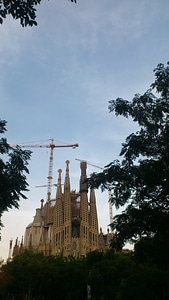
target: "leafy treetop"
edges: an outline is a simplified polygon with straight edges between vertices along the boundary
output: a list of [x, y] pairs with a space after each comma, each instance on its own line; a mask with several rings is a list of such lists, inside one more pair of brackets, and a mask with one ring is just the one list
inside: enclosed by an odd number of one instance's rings
[[102, 172], [94, 175], [89, 183], [97, 189], [100, 185], [102, 189], [108, 188], [111, 183], [112, 189], [112, 204], [118, 208], [123, 207], [124, 211], [115, 217], [112, 226], [116, 231], [116, 237], [121, 245], [128, 241], [135, 241], [144, 236], [151, 236], [155, 234], [169, 235], [169, 142], [169, 61], [166, 66], [160, 63], [154, 71], [155, 75], [155, 81], [143, 95], [138, 94], [130, 101], [119, 98], [109, 101], [109, 108], [110, 112], [115, 112], [116, 117], [120, 115], [126, 118], [132, 117], [133, 121], [138, 123], [140, 129], [135, 133], [131, 133], [122, 145], [120, 154], [122, 161], [117, 160], [110, 163]]
[[[41, 3], [41, 0], [4, 0], [0, 1], [0, 24], [4, 23], [3, 22], [3, 19], [5, 19], [7, 15], [11, 15], [13, 18], [14, 19], [19, 19], [22, 26], [22, 27], [31, 26], [37, 25], [36, 18], [36, 6]], [[71, 2], [75, 2], [76, 4], [76, 0], [71, 0]]]
[[[26, 197], [22, 192], [27, 191], [28, 185], [26, 180], [26, 176], [29, 172], [28, 167], [28, 162], [31, 155], [31, 151], [27, 150], [22, 150], [21, 148], [17, 147], [14, 149], [8, 144], [5, 138], [1, 137], [0, 140], [0, 216], [2, 216], [3, 212], [9, 209], [14, 207], [19, 209], [19, 204], [20, 198], [26, 199]], [[0, 119], [0, 134], [3, 134], [6, 130], [6, 121]], [[4, 159], [2, 159], [2, 155], [4, 155]]]

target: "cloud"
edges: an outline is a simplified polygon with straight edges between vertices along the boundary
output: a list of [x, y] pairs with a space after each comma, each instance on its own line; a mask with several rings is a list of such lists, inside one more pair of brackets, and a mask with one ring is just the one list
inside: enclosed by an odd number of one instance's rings
[[[135, 93], [144, 93], [153, 80], [153, 70], [159, 62], [167, 62], [169, 42], [167, 29], [168, 25], [168, 0], [164, 0], [162, 5], [158, 0], [142, 1], [128, 0], [116, 1], [78, 0], [76, 5], [67, 0], [57, 1], [43, 1], [37, 8], [37, 16], [38, 26], [33, 28], [22, 28], [18, 21], [8, 18], [1, 27], [0, 33], [1, 45], [0, 53], [1, 75], [0, 93], [1, 111], [1, 117], [7, 120], [7, 136], [9, 141], [13, 143], [36, 141], [52, 138], [70, 143], [79, 142], [79, 148], [75, 150], [55, 151], [54, 162], [53, 181], [57, 181], [57, 169], [62, 168], [64, 174], [66, 158], [70, 160], [71, 187], [78, 190], [80, 169], [76, 158], [84, 159], [97, 164], [104, 165], [117, 158], [121, 148], [121, 144], [127, 135], [135, 131], [135, 123], [122, 117], [117, 118], [108, 111], [108, 101], [120, 97], [131, 100]], [[30, 164], [30, 168], [28, 201], [22, 201], [20, 210], [15, 218], [22, 220], [22, 210], [26, 223], [31, 221], [41, 198], [46, 198], [47, 189], [43, 188], [36, 189], [35, 186], [47, 183], [49, 156], [45, 149], [35, 149]], [[10, 238], [20, 234], [20, 229], [25, 230], [25, 222], [20, 228], [13, 226], [13, 210], [5, 215], [4, 222], [6, 226], [4, 235], [7, 245]], [[102, 193], [98, 200], [100, 219], [100, 226], [108, 222], [107, 212], [108, 208], [106, 195], [102, 202]], [[94, 169], [88, 168], [89, 174]]]

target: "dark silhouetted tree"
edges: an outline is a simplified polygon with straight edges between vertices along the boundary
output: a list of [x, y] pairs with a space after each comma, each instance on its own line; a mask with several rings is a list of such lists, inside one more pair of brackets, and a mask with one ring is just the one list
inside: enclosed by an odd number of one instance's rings
[[[18, 147], [14, 149], [9, 145], [4, 137], [1, 137], [0, 140], [0, 217], [6, 211], [11, 208], [19, 208], [19, 202], [21, 198], [26, 199], [26, 196], [22, 193], [28, 190], [28, 184], [26, 180], [26, 176], [29, 172], [28, 167], [28, 162], [31, 155], [31, 151], [27, 150], [23, 150]], [[6, 121], [0, 119], [0, 134], [4, 134], [6, 130]], [[0, 228], [1, 226], [3, 224], [0, 224]], [[3, 160], [2, 158], [3, 155]]]
[[102, 189], [108, 188], [111, 183], [112, 189], [112, 204], [118, 208], [122, 207], [124, 212], [114, 217], [114, 221], [112, 225], [116, 232], [116, 237], [120, 242], [136, 241], [143, 237], [150, 237], [155, 235], [159, 235], [165, 238], [169, 238], [169, 62], [167, 65], [159, 64], [155, 70], [155, 81], [143, 95], [138, 94], [130, 101], [119, 98], [109, 101], [109, 108], [110, 112], [114, 112], [116, 116], [122, 116], [126, 118], [130, 118], [139, 125], [137, 133], [131, 133], [126, 139], [122, 146], [120, 154], [122, 160], [113, 161], [104, 169], [102, 173], [95, 174], [92, 178], [91, 184], [98, 188], [100, 185]]
[[[36, 18], [36, 6], [41, 3], [42, 0], [3, 0], [1, 1], [0, 2], [0, 24], [2, 24], [7, 15], [11, 15], [13, 18], [14, 19], [19, 19], [20, 21], [20, 23], [23, 27], [28, 26], [32, 26], [37, 25]], [[75, 2], [76, 4], [76, 0], [70, 0], [71, 2]]]

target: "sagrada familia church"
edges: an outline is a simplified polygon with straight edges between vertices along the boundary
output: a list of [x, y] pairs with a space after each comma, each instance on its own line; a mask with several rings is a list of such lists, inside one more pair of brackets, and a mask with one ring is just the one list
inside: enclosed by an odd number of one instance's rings
[[82, 161], [80, 165], [81, 172], [80, 181], [80, 189], [78, 193], [70, 188], [69, 166], [69, 162], [67, 159], [66, 164], [66, 172], [64, 180], [64, 184], [62, 184], [62, 170], [58, 169], [58, 178], [56, 195], [56, 199], [47, 200], [45, 204], [42, 198], [40, 207], [36, 209], [36, 213], [32, 222], [26, 227], [24, 239], [20, 242], [17, 239], [13, 249], [13, 257], [20, 254], [26, 249], [33, 251], [35, 253], [42, 252], [46, 255], [60, 255], [64, 257], [72, 256], [76, 258], [80, 258], [86, 256], [87, 253], [96, 250], [104, 252], [110, 247], [110, 242], [113, 237], [113, 233], [108, 230], [106, 234], [103, 234], [102, 229], [98, 227], [97, 207], [96, 202], [95, 192], [93, 188], [88, 189], [87, 183], [84, 181], [87, 177], [86, 173], [87, 165], [86, 161]]

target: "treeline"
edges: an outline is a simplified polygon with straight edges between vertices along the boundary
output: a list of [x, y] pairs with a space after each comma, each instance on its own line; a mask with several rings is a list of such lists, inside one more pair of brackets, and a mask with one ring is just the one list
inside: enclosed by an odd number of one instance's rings
[[42, 253], [36, 254], [27, 251], [21, 255], [16, 257], [10, 262], [2, 266], [0, 274], [0, 300], [51, 300], [55, 299], [60, 300], [81, 300], [85, 299], [106, 300], [143, 300], [158, 300], [169, 299], [169, 260], [168, 256], [169, 248], [169, 242], [159, 238], [149, 239], [147, 238], [136, 244], [134, 252], [115, 252], [111, 250], [105, 253], [95, 252], [91, 252], [85, 258], [77, 260], [72, 258], [66, 259], [52, 256], [46, 257]]

